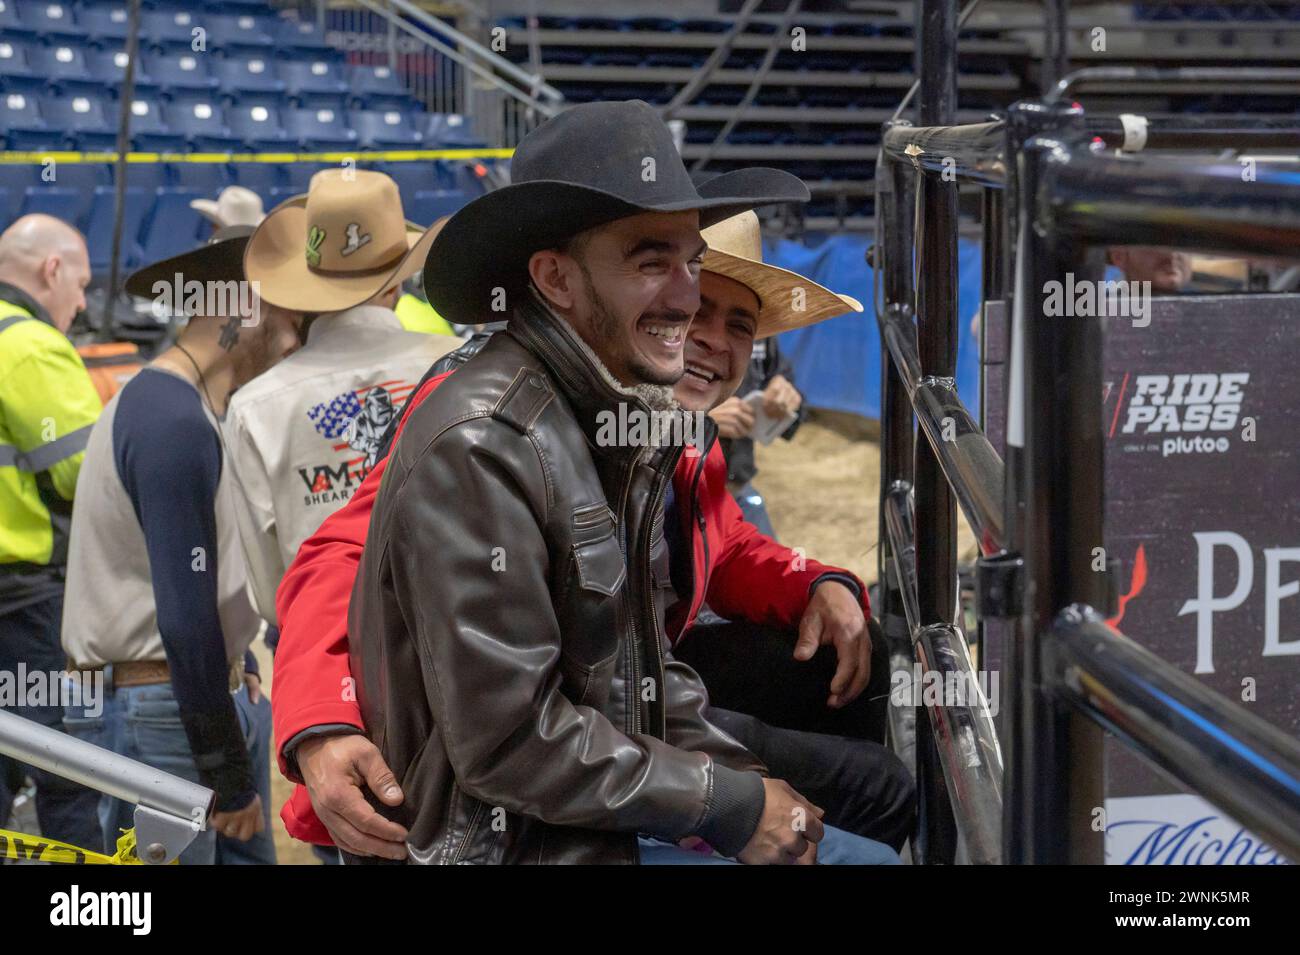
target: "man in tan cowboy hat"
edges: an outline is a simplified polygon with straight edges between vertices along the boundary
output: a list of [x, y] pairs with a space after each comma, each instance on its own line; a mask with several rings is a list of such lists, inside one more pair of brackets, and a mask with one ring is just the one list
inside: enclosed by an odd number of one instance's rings
[[262, 301], [308, 316], [306, 342], [294, 356], [241, 389], [233, 398], [225, 426], [232, 467], [241, 491], [240, 526], [254, 603], [263, 618], [275, 625], [275, 588], [300, 544], [346, 499], [374, 465], [379, 439], [428, 365], [461, 343], [456, 337], [424, 335], [405, 331], [392, 310], [403, 281], [422, 268], [436, 232], [406, 222], [396, 182], [380, 172], [336, 169], [316, 173], [305, 195], [290, 198], [273, 210], [250, 238], [244, 257], [245, 273]]

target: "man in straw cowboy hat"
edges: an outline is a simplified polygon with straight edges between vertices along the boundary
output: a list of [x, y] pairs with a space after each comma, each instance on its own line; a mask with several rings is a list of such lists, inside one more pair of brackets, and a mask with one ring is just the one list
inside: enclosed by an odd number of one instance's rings
[[[384, 793], [393, 778], [377, 748], [364, 736], [361, 712], [355, 701], [339, 700], [337, 687], [353, 680], [340, 646], [346, 641], [346, 607], [383, 467], [383, 460], [354, 497], [309, 540], [289, 570], [279, 596], [285, 632], [278, 661], [288, 665], [275, 712], [282, 767], [305, 780], [281, 813], [291, 835], [310, 842], [333, 841], [353, 852], [404, 858], [406, 830], [378, 816], [362, 797], [363, 784], [392, 805]], [[706, 597], [739, 619], [752, 618], [777, 625], [754, 634], [755, 641], [781, 633], [782, 653], [807, 659], [820, 643], [828, 645], [799, 685], [824, 708], [828, 683], [840, 682], [840, 696], [850, 710], [868, 702], [857, 695], [868, 681], [888, 684], [886, 664], [869, 669], [871, 648], [863, 633], [866, 604], [860, 581], [850, 573], [818, 564], [770, 541], [745, 522], [728, 492], [720, 449], [711, 432], [705, 442], [707, 458], [680, 459], [671, 485], [665, 525], [670, 546], [668, 577], [675, 592], [666, 615], [668, 639], [678, 641], [699, 628], [691, 622]], [[745, 372], [755, 339], [862, 307], [791, 272], [762, 264], [758, 222], [753, 213], [744, 213], [702, 231], [709, 244], [700, 278], [701, 305], [690, 326], [684, 350], [686, 373], [674, 389], [677, 398], [689, 411], [708, 411], [733, 393]], [[832, 824], [899, 848], [911, 832], [914, 790], [908, 770], [884, 746], [770, 726], [749, 715], [711, 707], [707, 717], [764, 759], [770, 770], [816, 798]], [[752, 672], [754, 681], [791, 682], [754, 666], [754, 648], [737, 639], [730, 662], [734, 670]], [[408, 416], [458, 363], [446, 360], [436, 364], [408, 405]], [[477, 341], [449, 358], [462, 359]]]
[[[351, 605], [349, 628], [363, 719], [408, 796], [401, 808], [380, 810], [407, 825], [410, 861], [638, 861], [638, 832], [664, 839], [699, 836], [725, 854], [749, 862], [810, 860], [823, 834], [820, 811], [704, 718], [705, 694], [696, 674], [672, 660], [663, 645], [664, 579], [651, 568], [663, 562], [662, 493], [684, 450], [679, 432], [640, 429], [602, 439], [601, 418], [644, 421], [656, 414], [683, 416], [668, 387], [681, 377], [685, 328], [699, 306], [700, 227], [762, 202], [806, 199], [803, 184], [772, 170], [747, 170], [722, 176], [696, 191], [658, 115], [643, 103], [604, 103], [574, 108], [536, 130], [515, 153], [515, 184], [477, 200], [452, 218], [435, 243], [425, 280], [430, 302], [451, 320], [470, 325], [491, 316], [492, 304], [509, 301], [511, 323], [411, 415], [386, 467]], [[436, 502], [459, 492], [462, 505], [449, 511]]]
[[[266, 305], [251, 312], [249, 296], [241, 294], [242, 256], [251, 226], [219, 230], [204, 247], [138, 270], [125, 281], [128, 293], [153, 299], [160, 310], [185, 312], [191, 318], [175, 343], [131, 379], [108, 403], [89, 436], [73, 517], [62, 642], [67, 655], [81, 670], [102, 671], [108, 693], [102, 715], [77, 730], [104, 747], [214, 789], [216, 796], [212, 825], [181, 854], [183, 863], [275, 862], [269, 827], [269, 706], [254, 675], [239, 679], [259, 626], [248, 598], [234, 515], [231, 480], [218, 425], [231, 393], [299, 346], [297, 317]], [[119, 829], [131, 826], [131, 804], [105, 796], [100, 811], [107, 851], [112, 851]]]
[[396, 182], [374, 171], [318, 171], [305, 194], [288, 199], [274, 209], [251, 236], [244, 254], [244, 271], [264, 302], [308, 316], [306, 342], [298, 352], [240, 390], [232, 399], [225, 429], [238, 489], [240, 529], [254, 604], [261, 617], [275, 625], [275, 589], [301, 543], [348, 498], [375, 462], [379, 439], [429, 365], [461, 343], [458, 338], [405, 332], [393, 310], [403, 282], [421, 268], [438, 227], [427, 229], [406, 222]]

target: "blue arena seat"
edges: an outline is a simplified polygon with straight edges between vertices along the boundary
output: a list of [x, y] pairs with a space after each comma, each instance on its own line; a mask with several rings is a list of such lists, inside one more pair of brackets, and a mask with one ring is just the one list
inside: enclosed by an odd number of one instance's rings
[[19, 7], [21, 26], [40, 36], [53, 38], [76, 37], [84, 35], [81, 27], [77, 24], [72, 4], [55, 2], [33, 2], [29, 0]]
[[24, 29], [14, 0], [0, 0], [0, 29], [4, 30], [6, 34], [11, 35]]
[[[404, 204], [413, 201], [416, 193], [420, 191], [429, 191], [449, 185], [449, 180], [436, 168], [444, 164], [437, 162], [417, 161], [419, 162], [391, 162], [375, 164], [375, 170], [390, 176], [397, 184]], [[406, 212], [408, 219], [412, 218], [409, 208]]]
[[0, 40], [0, 83], [4, 83], [5, 92], [20, 91], [37, 91], [45, 85], [44, 78], [33, 70], [29, 62], [29, 52], [27, 45], [7, 37]]
[[248, 14], [232, 16], [208, 16], [203, 18], [203, 24], [208, 31], [209, 48], [216, 48], [234, 52], [241, 56], [250, 54], [269, 56], [275, 43], [273, 32], [275, 25], [273, 20]]
[[62, 138], [58, 130], [47, 124], [34, 94], [14, 91], [0, 94], [0, 131], [5, 134], [9, 148], [19, 150], [55, 148], [62, 144]]
[[403, 196], [404, 211], [408, 219], [420, 225], [428, 227], [441, 217], [452, 215], [468, 202], [470, 198], [461, 190], [423, 190], [417, 192], [408, 200]]
[[285, 92], [285, 84], [277, 75], [274, 60], [268, 57], [254, 56], [246, 58], [234, 58], [218, 61], [215, 65], [215, 72], [223, 91], [234, 93], [270, 93], [281, 95]]
[[174, 184], [196, 190], [206, 197], [215, 199], [221, 189], [234, 182], [234, 173], [228, 164], [187, 162], [183, 163], [168, 164], [169, 178]]
[[337, 164], [309, 162], [297, 162], [288, 164], [284, 168], [287, 175], [288, 187], [293, 195], [307, 192], [311, 177], [318, 171], [329, 168], [338, 168]]
[[373, 66], [357, 65], [350, 68], [347, 76], [350, 91], [354, 101], [367, 109], [375, 109], [403, 105], [411, 100], [411, 95], [394, 71], [385, 65]]
[[289, 138], [302, 145], [310, 151], [326, 151], [351, 148], [357, 144], [357, 134], [346, 126], [342, 114], [330, 109], [287, 109], [280, 112], [284, 129]]
[[255, 149], [282, 150], [294, 145], [283, 127], [278, 109], [262, 105], [252, 106], [231, 106], [226, 111], [226, 120], [232, 135]]
[[88, 196], [80, 190], [67, 187], [45, 184], [26, 187], [20, 207], [19, 215], [38, 213], [47, 214], [64, 221], [80, 225]]
[[64, 92], [83, 91], [87, 89], [100, 89], [103, 85], [102, 79], [92, 74], [84, 48], [65, 44], [54, 46], [34, 46], [28, 50], [28, 62], [34, 73], [44, 78], [54, 87]]
[[39, 167], [15, 164], [0, 164], [0, 223], [6, 226], [14, 220], [18, 215], [28, 187], [34, 184], [38, 176]]
[[192, 249], [209, 229], [204, 218], [188, 204], [192, 201], [206, 197], [206, 193], [191, 188], [168, 186], [156, 191], [152, 211], [144, 225], [140, 241], [142, 262], [154, 262]]
[[163, 108], [163, 114], [169, 126], [186, 140], [195, 150], [219, 152], [232, 150], [238, 147], [240, 141], [231, 133], [226, 124], [222, 107], [218, 104], [199, 100], [166, 103]]
[[349, 112], [349, 123], [356, 132], [362, 147], [387, 148], [419, 147], [423, 142], [423, 136], [409, 116], [400, 109], [382, 110], [354, 110]]
[[[474, 135], [471, 123], [467, 117], [453, 113], [435, 113], [429, 115], [425, 133], [425, 143], [428, 148], [473, 148], [484, 147], [487, 143]], [[418, 121], [419, 113], [413, 118]]]
[[96, 96], [79, 93], [63, 97], [48, 96], [41, 99], [41, 113], [49, 128], [60, 131], [79, 149], [88, 150], [113, 149], [116, 145], [117, 130], [108, 102]]
[[146, 11], [141, 14], [141, 36], [150, 43], [160, 47], [168, 44], [189, 46], [195, 38], [194, 30], [203, 26], [191, 12], [184, 10]]
[[215, 90], [219, 82], [212, 72], [211, 63], [212, 58], [209, 54], [191, 52], [149, 53], [143, 58], [147, 71], [154, 82], [169, 91], [178, 90]]
[[[115, 191], [113, 186], [102, 186], [95, 189], [86, 225], [83, 230], [89, 251], [92, 272], [101, 273], [109, 269], [112, 252], [112, 240], [115, 218]], [[124, 192], [121, 261], [122, 268], [133, 268], [141, 262], [138, 241], [141, 224], [151, 209], [153, 197], [142, 188], [128, 185]]]
[[301, 101], [306, 96], [319, 94], [337, 97], [345, 95], [350, 91], [341, 64], [321, 59], [309, 61], [285, 61], [280, 64], [280, 75], [285, 84], [287, 94]]
[[49, 185], [73, 189], [87, 197], [87, 203], [95, 188], [112, 183], [112, 167], [105, 163], [86, 163], [56, 162], [48, 175], [53, 177], [47, 181], [43, 177], [42, 166], [30, 167], [33, 171], [33, 186]]
[[[186, 147], [186, 140], [183, 134], [171, 127], [162, 114], [160, 101], [152, 99], [136, 98], [131, 104], [131, 124], [130, 128], [132, 148], [143, 151], [180, 151]], [[113, 122], [118, 123], [117, 110], [119, 103], [115, 103]]]
[[277, 47], [315, 56], [337, 55], [337, 51], [326, 42], [323, 32], [312, 22], [296, 22], [288, 20], [280, 20], [276, 32]]
[[[86, 50], [86, 58], [89, 74], [102, 87], [118, 87], [124, 82], [127, 63], [127, 52], [119, 47], [103, 49], [91, 48]], [[134, 83], [137, 91], [145, 89], [156, 89], [160, 84], [156, 82], [147, 66], [147, 57], [143, 55], [138, 56], [135, 66]]]
[[[154, 194], [160, 189], [172, 185], [167, 164], [157, 163], [130, 163], [127, 168], [126, 181], [129, 187], [139, 187], [146, 190], [150, 194]], [[106, 171], [106, 180], [115, 181], [115, 168], [108, 165], [100, 167]]]
[[271, 204], [272, 189], [288, 184], [279, 165], [269, 163], [251, 162], [232, 163], [235, 174], [236, 182], [260, 195], [269, 210]]
[[125, 40], [128, 34], [129, 19], [125, 4], [119, 4], [112, 7], [89, 7], [82, 10], [78, 16], [82, 33], [94, 42], [103, 42], [107, 41], [120, 42]]

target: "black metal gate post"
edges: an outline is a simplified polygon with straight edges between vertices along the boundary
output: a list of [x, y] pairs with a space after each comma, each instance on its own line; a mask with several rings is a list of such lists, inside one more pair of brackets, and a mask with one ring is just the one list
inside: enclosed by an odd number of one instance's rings
[[[1020, 545], [1028, 586], [1021, 621], [1019, 672], [1022, 691], [1014, 801], [1023, 843], [1008, 861], [1038, 864], [1101, 863], [1103, 859], [1102, 807], [1103, 803], [1102, 731], [1093, 723], [1059, 706], [1050, 694], [1050, 681], [1045, 677], [1043, 643], [1059, 610], [1074, 602], [1103, 607], [1107, 599], [1107, 564], [1103, 539], [1103, 457], [1101, 317], [1073, 315], [1073, 309], [1058, 309], [1070, 284], [1101, 279], [1101, 256], [1055, 229], [1043, 184], [1049, 166], [1063, 154], [1062, 143], [1079, 136], [1081, 111], [1066, 108], [1057, 113], [1059, 133], [1045, 132], [1028, 141], [1019, 159], [1015, 333], [1007, 444], [1020, 447], [1025, 509]], [[1062, 283], [1054, 293], [1049, 283]]]
[[[917, 325], [919, 358], [924, 375], [944, 379], [955, 377], [957, 336], [957, 178], [917, 175], [918, 240]], [[958, 598], [956, 560], [956, 504], [937, 457], [927, 442], [917, 442], [915, 456], [916, 556], [920, 624], [954, 624]], [[954, 123], [957, 99], [957, 12], [955, 0], [925, 0], [918, 6], [918, 121], [921, 126], [942, 126]], [[918, 787], [923, 788], [920, 856], [925, 864], [951, 864], [956, 858], [957, 832], [928, 715], [923, 710], [917, 714], [917, 749]]]

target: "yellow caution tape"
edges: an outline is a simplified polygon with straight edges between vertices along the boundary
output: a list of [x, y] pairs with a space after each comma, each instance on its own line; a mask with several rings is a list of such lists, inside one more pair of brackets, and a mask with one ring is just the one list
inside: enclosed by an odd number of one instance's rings
[[[513, 148], [466, 148], [429, 150], [394, 150], [363, 152], [281, 153], [196, 153], [130, 152], [125, 156], [128, 163], [148, 164], [161, 162], [207, 164], [230, 163], [273, 163], [280, 164], [298, 162], [397, 162], [431, 160], [463, 160], [508, 158], [513, 155]], [[0, 151], [0, 164], [42, 164], [48, 161], [71, 164], [116, 163], [120, 155], [115, 152], [50, 151]]]
[[0, 858], [62, 864], [85, 865], [139, 865], [146, 864], [136, 855], [136, 838], [134, 829], [123, 830], [117, 841], [117, 852], [113, 855], [93, 852], [65, 843], [41, 837], [0, 829]]

